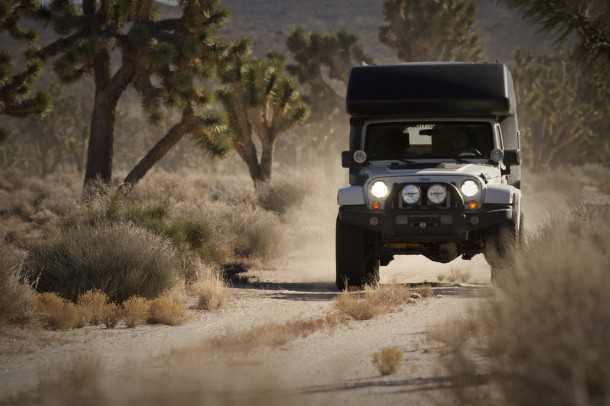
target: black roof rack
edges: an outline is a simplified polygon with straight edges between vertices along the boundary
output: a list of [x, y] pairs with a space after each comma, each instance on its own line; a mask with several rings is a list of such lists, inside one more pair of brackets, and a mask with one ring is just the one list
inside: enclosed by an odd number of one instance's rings
[[397, 116], [493, 116], [498, 117], [514, 115], [516, 109], [512, 79], [508, 69], [505, 65], [497, 63], [467, 63], [446, 62], [442, 63], [409, 63], [400, 65], [370, 66], [354, 67], [351, 72], [348, 86], [346, 102], [348, 113], [354, 117]]

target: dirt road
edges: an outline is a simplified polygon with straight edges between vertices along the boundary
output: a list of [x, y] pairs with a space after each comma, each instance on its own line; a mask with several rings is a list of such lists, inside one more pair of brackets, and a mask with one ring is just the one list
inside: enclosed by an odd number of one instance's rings
[[[263, 371], [272, 378], [273, 390], [306, 401], [341, 400], [350, 404], [367, 404], [374, 400], [387, 404], [403, 403], [408, 399], [410, 404], [429, 404], [429, 394], [435, 394], [450, 381], [440, 372], [435, 344], [426, 336], [431, 329], [463, 314], [487, 288], [436, 288], [435, 296], [404, 306], [396, 312], [367, 321], [351, 322], [332, 329], [323, 329], [305, 338], [296, 339], [278, 347], [257, 349], [248, 354], [226, 354], [214, 360], [226, 371], [237, 365], [236, 373], [248, 375]], [[193, 310], [190, 321], [178, 327], [140, 326], [134, 329], [92, 327], [64, 332], [13, 329], [0, 334], [0, 394], [2, 398], [33, 389], [67, 363], [83, 355], [97, 359], [108, 376], [120, 376], [122, 371], [137, 366], [147, 369], [152, 365], [161, 370], [171, 361], [173, 352], [192, 354], [210, 338], [233, 335], [266, 324], [322, 317], [332, 310], [337, 292], [330, 280], [332, 264], [320, 259], [318, 263], [309, 256], [308, 263], [316, 272], [303, 270], [304, 260], [296, 250], [294, 257], [276, 264], [274, 269], [258, 272], [259, 283], [231, 289], [231, 302], [220, 312], [204, 313]], [[431, 281], [449, 268], [428, 265], [423, 259], [397, 262], [382, 273], [383, 283], [395, 283]], [[383, 379], [371, 364], [371, 354], [386, 346], [397, 346], [403, 350], [405, 358], [398, 374]], [[486, 264], [476, 261], [463, 267], [470, 269], [474, 280], [486, 280]], [[230, 390], [246, 392], [260, 389], [260, 383], [247, 379]], [[289, 264], [300, 264], [298, 269], [290, 269]]]

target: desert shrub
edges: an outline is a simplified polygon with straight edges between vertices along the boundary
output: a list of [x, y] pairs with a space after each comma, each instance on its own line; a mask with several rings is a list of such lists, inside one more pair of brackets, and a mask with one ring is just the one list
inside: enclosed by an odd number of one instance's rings
[[391, 375], [397, 372], [399, 368], [403, 358], [403, 354], [401, 350], [397, 347], [386, 347], [380, 351], [372, 354], [372, 362], [379, 372], [381, 374], [385, 376], [387, 375]]
[[102, 321], [107, 328], [112, 328], [116, 327], [122, 316], [121, 312], [121, 308], [115, 303], [107, 303], [103, 306], [102, 313]]
[[31, 316], [32, 306], [33, 292], [30, 286], [25, 284], [20, 281], [20, 276], [23, 258], [16, 250], [4, 245], [0, 245], [0, 324], [22, 322], [26, 320]]
[[234, 252], [241, 257], [250, 257], [263, 259], [268, 258], [279, 252], [282, 233], [279, 221], [275, 215], [257, 208], [248, 208], [250, 209], [241, 210], [234, 212], [231, 217], [227, 219], [227, 231], [236, 236], [234, 246]]
[[83, 318], [83, 322], [86, 324], [90, 323], [95, 325], [102, 323], [105, 315], [106, 307], [108, 301], [108, 297], [104, 292], [97, 290], [91, 290], [79, 295], [77, 303], [79, 304]]
[[190, 285], [189, 289], [191, 294], [197, 298], [197, 307], [202, 310], [217, 310], [223, 306], [226, 298], [226, 289], [225, 282], [221, 274], [213, 268], [209, 268], [199, 276], [197, 281]]
[[368, 320], [373, 318], [378, 315], [392, 311], [398, 306], [408, 302], [410, 295], [409, 290], [402, 286], [388, 286], [377, 288], [366, 288], [363, 293], [355, 292], [354, 293], [346, 291], [342, 293], [337, 297], [335, 305], [337, 310], [346, 316], [355, 320]]
[[179, 265], [174, 249], [167, 241], [159, 236], [130, 224], [102, 224], [82, 225], [67, 229], [61, 234], [47, 242], [40, 243], [32, 248], [26, 262], [26, 268], [30, 276], [38, 280], [37, 289], [43, 292], [58, 292], [61, 296], [74, 300], [82, 293], [94, 289], [101, 289], [113, 302], [120, 302], [131, 296], [136, 295], [152, 298], [174, 285], [175, 279], [175, 271]]
[[[524, 405], [601, 405], [610, 403], [610, 309], [610, 228], [608, 217], [596, 217], [592, 222], [573, 213], [552, 220], [529, 238], [510, 273], [506, 273], [502, 291], [486, 300], [475, 315], [454, 327], [436, 335], [449, 344], [451, 351], [446, 360], [447, 367], [457, 376], [462, 377], [468, 385], [458, 385], [454, 394], [461, 404]], [[471, 385], [480, 382], [482, 376], [487, 385]]]
[[150, 305], [149, 301], [142, 297], [133, 296], [128, 299], [122, 304], [122, 313], [126, 323], [127, 327], [132, 328], [136, 326], [137, 324], [145, 322], [148, 319], [150, 310]]
[[276, 180], [257, 196], [258, 198], [259, 205], [266, 210], [272, 211], [280, 214], [284, 214], [291, 208], [296, 207], [302, 204], [306, 195], [306, 190], [305, 186], [299, 183], [295, 183], [294, 180], [289, 181], [283, 180]]
[[451, 268], [447, 275], [445, 279], [450, 283], [465, 283], [469, 281], [471, 277], [471, 273], [468, 271], [457, 269]]
[[35, 310], [42, 315], [50, 328], [55, 329], [70, 329], [83, 326], [82, 317], [79, 306], [60, 297], [54, 293], [47, 292], [35, 296]]
[[345, 319], [338, 318], [335, 314], [330, 313], [323, 317], [314, 319], [295, 320], [280, 324], [276, 323], [266, 324], [262, 326], [258, 326], [237, 334], [224, 335], [212, 338], [208, 343], [214, 351], [220, 351], [235, 352], [233, 351], [247, 352], [257, 350], [262, 347], [276, 347], [281, 346], [295, 339], [307, 337], [318, 331], [329, 328], [333, 328]]
[[425, 285], [419, 286], [415, 289], [415, 293], [417, 293], [420, 297], [424, 298], [431, 297], [433, 294], [433, 290], [431, 286], [426, 284]]
[[152, 324], [162, 324], [174, 326], [183, 323], [186, 319], [186, 307], [184, 298], [174, 292], [168, 292], [151, 301], [150, 305], [148, 322]]

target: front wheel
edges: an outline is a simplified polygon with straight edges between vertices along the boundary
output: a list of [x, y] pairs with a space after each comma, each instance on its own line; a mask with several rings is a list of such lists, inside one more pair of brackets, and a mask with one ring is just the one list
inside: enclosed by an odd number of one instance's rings
[[376, 286], [379, 282], [379, 259], [375, 254], [375, 248], [376, 238], [375, 234], [361, 228], [342, 222], [338, 217], [336, 223], [336, 287], [340, 290], [344, 290], [350, 287], [361, 288], [365, 286]]
[[523, 213], [520, 213], [519, 219], [515, 222], [498, 225], [488, 238], [485, 245], [485, 256], [491, 268], [491, 281], [494, 286], [501, 287], [504, 283], [513, 264], [516, 252], [523, 243], [524, 239], [523, 225], [524, 221]]

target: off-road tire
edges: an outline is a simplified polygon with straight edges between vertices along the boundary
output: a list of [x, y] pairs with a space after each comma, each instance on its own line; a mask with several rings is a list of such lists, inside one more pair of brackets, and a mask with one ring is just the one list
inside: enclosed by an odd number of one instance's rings
[[362, 288], [365, 286], [376, 286], [379, 282], [379, 258], [375, 256], [374, 244], [376, 243], [376, 235], [373, 233], [358, 227], [344, 223], [338, 217], [336, 223], [336, 286], [340, 291], [350, 288]]
[[524, 242], [524, 233], [523, 231], [524, 217], [522, 212], [518, 223], [506, 223], [497, 226], [486, 241], [485, 252], [485, 256], [491, 268], [491, 281], [494, 286], [499, 287], [503, 286], [503, 280], [513, 264], [516, 252]]

